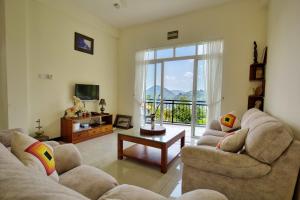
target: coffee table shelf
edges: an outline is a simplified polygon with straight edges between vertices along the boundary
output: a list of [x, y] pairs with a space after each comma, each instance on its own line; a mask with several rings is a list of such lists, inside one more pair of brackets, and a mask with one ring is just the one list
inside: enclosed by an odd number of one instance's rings
[[[160, 166], [161, 164], [161, 150], [157, 148], [147, 146], [139, 144], [135, 144], [123, 150], [123, 156], [128, 157], [126, 158], [136, 159], [146, 163]], [[174, 144], [168, 150], [168, 155], [167, 164], [169, 165], [179, 154], [181, 149], [179, 143], [178, 145]]]

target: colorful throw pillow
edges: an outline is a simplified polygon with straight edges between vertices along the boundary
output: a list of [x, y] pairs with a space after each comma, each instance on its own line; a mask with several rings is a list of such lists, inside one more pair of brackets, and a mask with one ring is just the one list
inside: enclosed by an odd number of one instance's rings
[[50, 177], [56, 181], [58, 182], [59, 178], [55, 168], [55, 163], [54, 158], [53, 151], [52, 147], [29, 136], [25, 134], [18, 132], [14, 132], [12, 136], [11, 147], [11, 152], [25, 165], [29, 167], [37, 170]]
[[237, 131], [230, 133], [229, 133], [221, 139], [217, 145], [217, 148], [227, 152], [237, 153], [238, 152], [242, 149], [245, 143], [245, 140], [249, 129], [248, 128], [246, 129], [241, 129]]
[[234, 111], [229, 113], [228, 113], [220, 117], [219, 120], [221, 127], [222, 131], [226, 132], [230, 132], [236, 130], [240, 127], [240, 122], [237, 116]]

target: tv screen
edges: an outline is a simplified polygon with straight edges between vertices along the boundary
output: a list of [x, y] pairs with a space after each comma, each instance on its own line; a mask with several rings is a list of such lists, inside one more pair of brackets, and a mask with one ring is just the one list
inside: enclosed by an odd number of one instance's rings
[[79, 84], [75, 84], [75, 96], [81, 99], [82, 100], [99, 100], [99, 85], [93, 85]]

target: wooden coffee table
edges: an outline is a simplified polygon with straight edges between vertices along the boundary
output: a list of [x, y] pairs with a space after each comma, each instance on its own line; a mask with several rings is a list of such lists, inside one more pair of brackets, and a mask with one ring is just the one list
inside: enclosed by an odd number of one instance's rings
[[[162, 173], [166, 173], [169, 165], [179, 154], [181, 149], [185, 144], [185, 130], [178, 130], [178, 128], [167, 128], [165, 135], [155, 136], [149, 136], [141, 135], [139, 129], [131, 129], [118, 133], [118, 159], [122, 160], [124, 156], [128, 158], [136, 159], [147, 163], [156, 165], [160, 166]], [[123, 141], [126, 141], [136, 143], [128, 148], [123, 149]], [[180, 140], [180, 144], [175, 143]]]

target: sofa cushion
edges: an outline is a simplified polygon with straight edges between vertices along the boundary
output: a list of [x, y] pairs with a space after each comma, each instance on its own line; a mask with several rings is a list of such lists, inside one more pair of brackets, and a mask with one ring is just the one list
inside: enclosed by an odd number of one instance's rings
[[56, 169], [59, 175], [66, 172], [80, 165], [81, 165], [82, 161], [81, 155], [80, 153], [74, 144], [63, 144], [54, 147], [54, 154], [56, 166]]
[[256, 178], [261, 177], [269, 173], [271, 169], [271, 167], [256, 160], [247, 155], [243, 154], [239, 154], [221, 151], [214, 147], [206, 146], [188, 146], [183, 148], [181, 152], [182, 156], [182, 160], [184, 164], [198, 169], [200, 170], [234, 178]]
[[220, 137], [212, 135], [203, 135], [205, 136], [201, 136], [197, 142], [197, 145], [202, 145], [213, 146], [215, 147], [223, 137]]
[[293, 140], [293, 135], [290, 129], [284, 126], [280, 121], [273, 117], [257, 109], [251, 109], [245, 113], [242, 119], [242, 128], [250, 128], [245, 142], [245, 147], [246, 151], [249, 155], [262, 162], [270, 164], [278, 158], [288, 147]]
[[111, 176], [108, 174], [96, 168], [89, 166], [85, 165], [81, 165], [81, 166], [75, 168], [61, 175], [60, 178], [59, 183], [72, 189], [82, 194], [90, 199], [94, 200], [97, 199], [106, 192], [111, 189], [118, 185], [117, 181]]
[[222, 129], [219, 121], [217, 120], [212, 120], [209, 124], [208, 128], [212, 130], [215, 130], [222, 131]]
[[14, 132], [11, 141], [11, 152], [25, 165], [36, 170], [36, 171], [40, 172], [49, 177], [53, 178], [53, 180], [58, 181], [58, 175], [55, 168], [55, 163], [53, 151], [52, 147], [41, 142], [29, 136], [22, 133], [16, 132]]
[[23, 133], [24, 133], [23, 129], [18, 128], [16, 129], [12, 129], [0, 130], [0, 144], [1, 142], [4, 146], [9, 147], [11, 146], [11, 140], [13, 132], [17, 131]]
[[35, 200], [51, 200], [55, 199], [74, 200], [87, 200], [87, 198], [76, 192], [57, 183], [43, 174], [37, 173], [33, 169], [26, 167], [10, 152], [0, 143], [0, 200], [22, 200], [26, 199]]
[[148, 190], [136, 186], [124, 184], [116, 187], [104, 194], [99, 200], [166, 200], [166, 198], [160, 195]]
[[196, 190], [193, 191], [189, 192], [188, 192], [184, 194], [176, 200], [228, 200], [224, 195], [216, 191], [211, 190], [207, 189], [200, 189]]
[[245, 143], [245, 140], [249, 129], [241, 129], [232, 133], [228, 133], [222, 140], [221, 139], [217, 145], [217, 148], [221, 149], [221, 150], [229, 152], [236, 153], [242, 149]]

